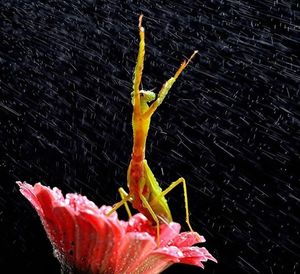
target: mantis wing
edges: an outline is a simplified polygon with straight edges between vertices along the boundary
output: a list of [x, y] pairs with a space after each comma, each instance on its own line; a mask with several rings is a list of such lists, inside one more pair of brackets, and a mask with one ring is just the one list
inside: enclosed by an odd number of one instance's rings
[[162, 194], [162, 190], [159, 185], [157, 181], [146, 160], [143, 161], [144, 167], [144, 171], [145, 185], [149, 190], [148, 202], [154, 212], [157, 216], [160, 221], [169, 223], [172, 222], [172, 217], [167, 201], [163, 195], [160, 194]]

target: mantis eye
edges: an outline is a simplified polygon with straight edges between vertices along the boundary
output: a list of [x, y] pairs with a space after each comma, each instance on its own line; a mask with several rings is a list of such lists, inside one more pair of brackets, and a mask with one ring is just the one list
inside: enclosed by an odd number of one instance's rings
[[[148, 103], [155, 100], [156, 99], [156, 95], [152, 90], [148, 91], [144, 90], [142, 90], [141, 89], [140, 94], [141, 101], [144, 101]], [[131, 102], [133, 106], [134, 104], [134, 99], [133, 101], [134, 92], [131, 92]]]
[[148, 91], [142, 90], [140, 92], [141, 96], [141, 100], [143, 100], [147, 102], [148, 103], [154, 100], [155, 100], [156, 96], [156, 95], [152, 90]]
[[134, 92], [131, 92], [130, 96], [131, 94], [131, 102], [133, 106], [134, 104]]

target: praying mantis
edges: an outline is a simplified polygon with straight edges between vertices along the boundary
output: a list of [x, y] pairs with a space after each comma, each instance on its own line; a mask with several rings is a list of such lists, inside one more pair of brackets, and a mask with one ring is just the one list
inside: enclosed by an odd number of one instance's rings
[[130, 218], [131, 214], [127, 202], [131, 202], [133, 207], [146, 216], [152, 223], [156, 225], [157, 233], [157, 241], [159, 241], [160, 224], [172, 222], [172, 216], [165, 196], [173, 189], [180, 184], [182, 184], [184, 197], [185, 209], [185, 220], [190, 230], [193, 231], [190, 223], [187, 190], [185, 179], [182, 177], [173, 182], [164, 190], [161, 189], [145, 158], [146, 141], [152, 116], [158, 107], [163, 101], [176, 80], [198, 51], [194, 51], [190, 58], [182, 63], [173, 77], [166, 81], [156, 96], [155, 92], [144, 90], [140, 90], [143, 69], [144, 65], [145, 47], [145, 34], [142, 25], [143, 14], [139, 16], [139, 34], [140, 40], [137, 61], [134, 72], [133, 83], [132, 101], [133, 109], [132, 119], [133, 135], [133, 148], [130, 162], [127, 173], [127, 185], [129, 190], [129, 194], [120, 186], [119, 191], [122, 200], [114, 205], [112, 209], [108, 212], [108, 216], [120, 207], [124, 205]]

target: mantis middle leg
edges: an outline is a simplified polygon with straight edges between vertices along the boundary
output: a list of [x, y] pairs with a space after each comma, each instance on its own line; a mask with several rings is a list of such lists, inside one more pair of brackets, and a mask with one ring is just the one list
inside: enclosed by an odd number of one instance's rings
[[118, 190], [122, 199], [117, 203], [113, 206], [113, 208], [105, 215], [109, 216], [110, 215], [117, 210], [122, 206], [124, 205], [128, 215], [130, 217], [132, 216], [127, 203], [128, 201], [132, 200], [132, 196], [126, 193], [126, 192], [121, 186]]
[[130, 195], [121, 187], [118, 189], [118, 191], [121, 197], [122, 201], [125, 200], [124, 205], [129, 218], [133, 217], [132, 216], [132, 215], [127, 202], [126, 197]]

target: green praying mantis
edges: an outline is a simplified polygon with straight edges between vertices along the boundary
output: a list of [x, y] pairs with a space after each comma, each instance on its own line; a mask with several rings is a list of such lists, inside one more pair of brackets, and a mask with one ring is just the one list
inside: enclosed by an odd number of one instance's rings
[[142, 15], [139, 16], [139, 34], [140, 38], [138, 56], [134, 72], [133, 83], [132, 101], [133, 109], [132, 119], [133, 135], [133, 147], [131, 160], [127, 172], [127, 185], [129, 190], [128, 194], [123, 188], [119, 188], [119, 192], [122, 200], [114, 205], [108, 215], [114, 212], [120, 207], [124, 205], [130, 218], [131, 214], [127, 202], [131, 202], [133, 207], [146, 216], [152, 223], [156, 225], [157, 231], [157, 240], [159, 244], [160, 224], [172, 222], [172, 215], [165, 196], [178, 185], [182, 185], [183, 189], [185, 208], [185, 220], [190, 230], [193, 231], [190, 223], [187, 190], [185, 179], [182, 177], [173, 182], [163, 191], [158, 183], [145, 158], [146, 141], [152, 116], [158, 107], [163, 101], [178, 77], [186, 67], [197, 52], [196, 50], [188, 60], [183, 62], [178, 69], [173, 77], [166, 81], [157, 95], [153, 91], [140, 90], [143, 69], [144, 65], [145, 47], [145, 34], [142, 25]]

